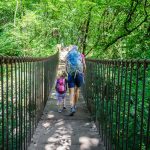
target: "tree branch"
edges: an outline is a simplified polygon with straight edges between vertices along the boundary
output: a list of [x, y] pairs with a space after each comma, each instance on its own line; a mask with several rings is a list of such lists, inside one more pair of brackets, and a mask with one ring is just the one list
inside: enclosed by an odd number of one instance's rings
[[[101, 35], [102, 34], [98, 34], [98, 35], [97, 39], [95, 43], [92, 47], [93, 48], [89, 48], [91, 49], [84, 55], [87, 56], [89, 54], [98, 43], [100, 39]], [[101, 31], [100, 30], [101, 19], [98, 24], [97, 30], [98, 28], [97, 32]]]
[[[148, 14], [146, 10], [147, 0], [145, 0], [144, 7], [145, 16], [143, 20], [144, 21], [142, 21], [137, 25], [131, 29], [130, 30], [126, 28], [128, 27], [126, 25], [128, 24], [124, 23], [125, 27], [124, 25], [125, 29], [125, 30], [123, 34], [116, 37], [108, 43], [106, 45], [103, 50], [104, 51], [105, 51], [111, 46], [117, 42], [119, 40], [129, 35], [137, 29], [144, 23], [147, 21], [148, 15]], [[130, 11], [130, 14], [129, 19], [126, 19], [125, 23], [127, 20], [130, 20], [130, 18], [134, 12], [136, 8], [135, 7], [137, 7], [137, 4], [136, 4], [134, 8], [133, 10], [132, 8], [132, 14]], [[99, 56], [98, 54], [97, 58]]]
[[[125, 34], [120, 35], [114, 39], [109, 43], [107, 44], [103, 50], [104, 51], [105, 51], [111, 46], [119, 40], [123, 38], [124, 37], [125, 37], [129, 35], [135, 30], [140, 27], [143, 23], [147, 21], [147, 17], [149, 16], [146, 16], [143, 21], [131, 30], [127, 32], [123, 33]], [[99, 56], [98, 54], [97, 58]]]
[[132, 17], [136, 9], [138, 4], [138, 0], [136, 2], [135, 7], [134, 4], [135, 1], [132, 0], [131, 7], [130, 8], [130, 12], [128, 14], [124, 23], [124, 27], [127, 32], [131, 32], [130, 31], [128, 28], [128, 26], [132, 19]]
[[85, 54], [86, 45], [86, 41], [88, 34], [89, 30], [89, 26], [91, 18], [91, 14], [92, 10], [93, 7], [92, 6], [89, 10], [88, 17], [86, 24], [85, 35], [84, 34], [83, 45], [83, 52], [82, 50], [83, 54]]
[[14, 28], [16, 25], [16, 19], [18, 8], [18, 0], [16, 0], [16, 7], [14, 15]]

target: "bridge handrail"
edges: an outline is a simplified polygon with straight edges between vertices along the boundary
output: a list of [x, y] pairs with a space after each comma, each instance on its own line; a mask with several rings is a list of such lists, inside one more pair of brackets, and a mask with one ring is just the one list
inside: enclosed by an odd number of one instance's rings
[[138, 59], [130, 60], [104, 60], [86, 59], [87, 69], [85, 76], [85, 83], [83, 89], [82, 88], [84, 98], [91, 113], [94, 119], [98, 124], [99, 132], [108, 150], [115, 149], [124, 149], [128, 150], [135, 149], [141, 149], [148, 150], [150, 147], [150, 85], [150, 60], [142, 60]]
[[150, 59], [92, 59], [88, 58], [88, 59], [85, 60], [88, 61], [102, 63], [108, 63], [106, 62], [113, 63], [117, 62], [120, 63], [132, 63], [130, 62], [134, 63], [138, 63], [136, 62], [141, 63], [148, 63], [149, 64], [150, 63]]
[[24, 149], [26, 150], [31, 141], [34, 132], [36, 128], [38, 122], [43, 112], [43, 110], [47, 101], [53, 85], [55, 79], [58, 62], [58, 53], [49, 57], [40, 58], [26, 57], [14, 57], [0, 56], [0, 150], [9, 149]]
[[4, 63], [4, 64], [8, 63], [9, 64], [17, 62], [32, 62], [45, 61], [50, 59], [54, 57], [55, 57], [55, 55], [58, 55], [58, 52], [54, 55], [53, 55], [46, 57], [35, 57], [25, 56], [27, 57], [19, 56], [20, 57], [14, 56], [0, 56], [0, 63]]

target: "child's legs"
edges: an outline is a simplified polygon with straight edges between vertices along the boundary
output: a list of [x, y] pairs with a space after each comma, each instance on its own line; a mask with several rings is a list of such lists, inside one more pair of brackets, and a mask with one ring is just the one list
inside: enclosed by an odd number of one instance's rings
[[66, 99], [64, 97], [63, 102], [63, 106], [66, 107]]
[[62, 98], [63, 103], [63, 107], [66, 107], [66, 100], [65, 96], [66, 98], [66, 94], [65, 92]]
[[62, 96], [59, 95], [58, 98], [58, 108], [61, 109], [62, 107]]

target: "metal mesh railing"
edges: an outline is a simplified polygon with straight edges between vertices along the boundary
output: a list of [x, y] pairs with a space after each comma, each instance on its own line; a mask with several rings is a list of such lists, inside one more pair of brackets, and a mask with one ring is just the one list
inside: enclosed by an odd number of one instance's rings
[[0, 149], [4, 150], [13, 149], [18, 150], [27, 149], [38, 122], [40, 118], [52, 87], [55, 78], [58, 61], [58, 54], [53, 55], [47, 58], [32, 58], [26, 57], [28, 58], [20, 57], [0, 57]]
[[85, 77], [85, 84], [83, 88], [83, 94], [85, 99], [87, 103], [88, 108], [95, 120], [98, 124], [100, 134], [103, 140], [107, 150], [115, 149], [120, 150], [150, 150], [150, 60], [131, 60], [127, 61], [115, 60], [86, 60], [87, 67], [87, 71]]

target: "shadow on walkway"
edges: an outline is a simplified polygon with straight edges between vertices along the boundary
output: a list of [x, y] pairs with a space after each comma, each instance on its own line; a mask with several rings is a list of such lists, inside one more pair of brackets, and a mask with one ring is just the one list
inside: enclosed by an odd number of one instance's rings
[[91, 120], [90, 115], [87, 110], [84, 101], [82, 97], [80, 97], [77, 107], [77, 111], [74, 116], [69, 116], [70, 111], [70, 107], [68, 99], [69, 99], [67, 94], [67, 99], [66, 103], [67, 109], [62, 112], [63, 113], [58, 113], [57, 108], [55, 96], [55, 93], [53, 92], [47, 103], [40, 121], [33, 137], [30, 145], [28, 149], [29, 150], [104, 150], [104, 148], [102, 142], [100, 141], [100, 137], [94, 123]]
[[[82, 96], [80, 96], [79, 101], [77, 107], [77, 111], [74, 116], [69, 116], [70, 112], [70, 111], [69, 97], [67, 93], [66, 102], [66, 107], [68, 108], [61, 113], [58, 113], [57, 108], [57, 104], [56, 106], [57, 101], [55, 97], [55, 92], [53, 91], [47, 103], [40, 121], [33, 137], [30, 145], [28, 149], [29, 150], [105, 150], [101, 141], [100, 142], [100, 137], [96, 128], [95, 124], [91, 120], [90, 114], [89, 114], [85, 104]], [[58, 71], [65, 71], [65, 66], [64, 62], [66, 53], [60, 57]], [[60, 52], [60, 54], [64, 53], [64, 51]]]

